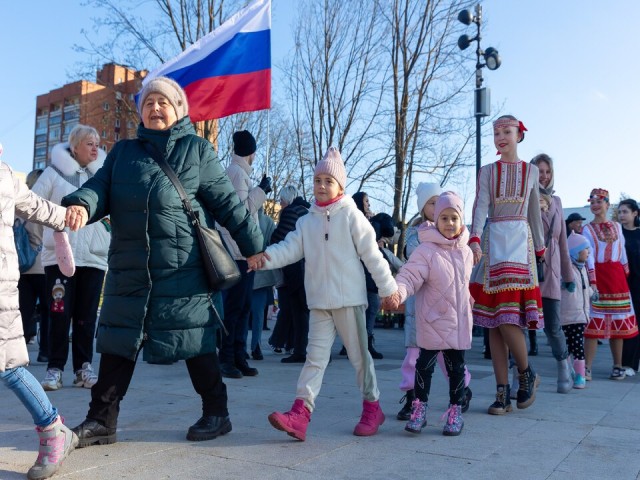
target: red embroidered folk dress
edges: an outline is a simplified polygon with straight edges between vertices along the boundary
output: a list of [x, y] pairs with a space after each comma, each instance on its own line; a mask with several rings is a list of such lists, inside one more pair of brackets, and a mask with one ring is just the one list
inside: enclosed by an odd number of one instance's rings
[[544, 250], [543, 230], [539, 202], [538, 168], [534, 165], [520, 161], [514, 163], [498, 161], [480, 169], [473, 210], [472, 241], [481, 241], [483, 255], [471, 274], [470, 290], [475, 302], [473, 309], [474, 324], [491, 329], [503, 324], [513, 324], [526, 328], [536, 329], [543, 327], [542, 303], [538, 281], [535, 254]]
[[626, 277], [630, 274], [625, 246], [625, 241], [620, 223], [608, 221], [602, 223], [590, 223], [585, 226], [582, 233], [588, 240], [591, 246], [587, 264], [590, 283], [597, 286], [599, 299], [591, 301], [590, 319], [584, 334], [586, 338], [605, 338], [622, 339], [634, 337], [639, 334]]

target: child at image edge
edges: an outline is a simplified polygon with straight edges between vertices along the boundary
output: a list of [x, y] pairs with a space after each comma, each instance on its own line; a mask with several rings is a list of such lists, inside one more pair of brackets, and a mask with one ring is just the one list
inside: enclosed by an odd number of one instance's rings
[[463, 223], [463, 202], [454, 192], [444, 192], [438, 198], [435, 209], [436, 224], [418, 231], [420, 243], [396, 277], [398, 292], [385, 302], [394, 309], [409, 296], [415, 294], [416, 302], [416, 339], [420, 352], [416, 365], [415, 384], [415, 399], [412, 404], [411, 416], [404, 429], [412, 433], [420, 433], [427, 423], [426, 416], [432, 376], [438, 353], [442, 351], [449, 378], [449, 407], [444, 416], [447, 420], [443, 430], [444, 435], [455, 436], [460, 434], [464, 425], [461, 409], [464, 401], [465, 387], [465, 373], [464, 350], [471, 349], [472, 331], [472, 301], [468, 287], [473, 264], [473, 254], [468, 246], [469, 234]]
[[298, 380], [296, 398], [290, 411], [284, 413], [274, 412], [267, 418], [274, 427], [301, 441], [305, 440], [306, 432], [321, 386], [324, 373], [330, 358], [331, 348], [338, 332], [347, 350], [349, 359], [356, 371], [358, 385], [363, 396], [362, 416], [353, 433], [359, 436], [373, 436], [385, 419], [379, 404], [379, 394], [373, 360], [368, 350], [368, 338], [365, 322], [365, 312], [367, 304], [367, 292], [362, 261], [371, 274], [383, 299], [395, 293], [397, 288], [389, 267], [376, 242], [374, 229], [350, 196], [344, 195], [346, 172], [339, 150], [331, 146], [316, 168], [314, 174], [314, 203], [307, 214], [297, 221], [295, 230], [289, 233], [283, 241], [268, 247], [257, 265], [272, 269], [279, 268], [305, 258], [305, 286], [310, 318], [307, 358]]
[[[49, 478], [57, 472], [63, 461], [74, 449], [78, 442], [77, 436], [63, 424], [63, 419], [49, 400], [41, 385], [25, 367], [30, 362], [23, 333], [22, 324], [18, 303], [18, 281], [20, 276], [18, 261], [13, 234], [14, 215], [18, 214], [23, 219], [44, 225], [55, 230], [54, 235], [56, 255], [60, 269], [71, 276], [75, 269], [73, 258], [66, 233], [61, 231], [65, 226], [66, 209], [43, 199], [30, 191], [28, 187], [17, 179], [8, 165], [0, 161], [0, 249], [3, 259], [0, 280], [3, 295], [0, 299], [0, 382], [12, 390], [32, 416], [40, 441], [39, 453], [36, 462], [28, 471], [27, 478], [33, 480]], [[8, 411], [11, 407], [3, 405], [3, 410]], [[0, 157], [3, 148], [0, 144]]]

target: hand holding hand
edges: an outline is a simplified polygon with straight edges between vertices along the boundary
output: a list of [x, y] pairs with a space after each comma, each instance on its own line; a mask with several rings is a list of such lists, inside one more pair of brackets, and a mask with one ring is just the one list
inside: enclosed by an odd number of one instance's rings
[[262, 252], [247, 258], [248, 267], [248, 271], [255, 271], [259, 270], [263, 268], [266, 262], [266, 260], [270, 260], [270, 258], [266, 252]]
[[65, 225], [73, 231], [76, 231], [85, 226], [88, 220], [88, 212], [86, 208], [82, 206], [76, 205], [71, 206], [67, 207], [65, 219]]
[[272, 191], [271, 180], [272, 182], [271, 177], [267, 177], [267, 176], [268, 175], [264, 174], [260, 183], [258, 186], [260, 188], [267, 194], [271, 192]]
[[480, 260], [482, 256], [482, 252], [481, 248], [479, 244], [475, 242], [469, 244], [473, 254], [473, 264], [476, 265]]
[[382, 308], [385, 310], [397, 310], [400, 304], [400, 295], [398, 290], [391, 295], [382, 299]]

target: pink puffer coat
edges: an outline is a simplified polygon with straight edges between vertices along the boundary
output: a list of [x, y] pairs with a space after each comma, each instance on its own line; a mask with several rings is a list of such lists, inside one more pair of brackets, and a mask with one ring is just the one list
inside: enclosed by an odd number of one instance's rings
[[468, 245], [469, 234], [466, 229], [455, 239], [449, 240], [440, 234], [435, 226], [418, 229], [420, 243], [396, 277], [399, 292], [403, 302], [409, 296], [415, 293], [416, 337], [418, 347], [429, 350], [444, 350], [448, 349], [463, 350], [471, 348], [472, 330], [472, 301], [469, 291], [469, 281], [473, 265], [472, 253]]

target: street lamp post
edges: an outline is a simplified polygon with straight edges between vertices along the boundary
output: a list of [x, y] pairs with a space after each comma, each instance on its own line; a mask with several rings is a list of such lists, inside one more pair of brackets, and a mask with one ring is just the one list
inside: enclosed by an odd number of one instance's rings
[[[478, 176], [481, 165], [481, 118], [490, 114], [490, 92], [488, 88], [482, 86], [483, 81], [482, 72], [482, 68], [486, 66], [490, 70], [495, 70], [501, 66], [501, 59], [496, 48], [490, 47], [483, 51], [480, 46], [482, 13], [482, 7], [478, 3], [475, 8], [475, 16], [468, 10], [462, 10], [458, 16], [458, 20], [465, 25], [476, 24], [477, 28], [476, 36], [472, 38], [465, 34], [460, 36], [458, 40], [458, 45], [461, 50], [465, 50], [473, 41], [477, 42], [476, 57], [477, 56], [475, 77], [476, 77], [474, 96], [474, 113], [476, 121], [476, 177]], [[484, 63], [481, 63], [481, 59], [484, 59]]]

